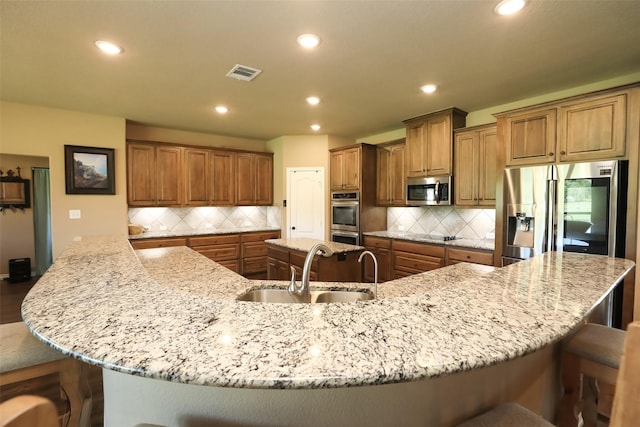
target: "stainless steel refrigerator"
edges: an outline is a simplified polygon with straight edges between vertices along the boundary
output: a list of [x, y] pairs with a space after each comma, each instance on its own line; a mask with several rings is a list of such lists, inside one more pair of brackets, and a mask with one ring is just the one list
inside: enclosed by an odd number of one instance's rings
[[[624, 161], [601, 161], [599, 162], [566, 164], [505, 169], [504, 190], [506, 216], [504, 220], [502, 258], [503, 266], [548, 251], [579, 252], [624, 257], [628, 164]], [[611, 306], [613, 325], [619, 315], [621, 301], [621, 285], [616, 291]]]

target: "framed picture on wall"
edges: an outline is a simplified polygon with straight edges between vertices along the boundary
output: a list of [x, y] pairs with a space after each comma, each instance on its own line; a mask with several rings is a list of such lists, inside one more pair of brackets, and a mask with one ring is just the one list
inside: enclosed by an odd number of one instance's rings
[[66, 194], [96, 194], [115, 195], [115, 182], [114, 149], [88, 147], [65, 145], [65, 162]]

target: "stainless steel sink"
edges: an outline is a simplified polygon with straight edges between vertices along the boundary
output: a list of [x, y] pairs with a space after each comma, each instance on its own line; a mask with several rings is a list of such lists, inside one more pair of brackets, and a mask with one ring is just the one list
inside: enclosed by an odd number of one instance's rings
[[[256, 289], [243, 294], [236, 298], [239, 301], [274, 303], [305, 303], [297, 295], [291, 294], [285, 289]], [[374, 299], [374, 295], [368, 291], [331, 290], [320, 290], [316, 291], [311, 291], [311, 303], [322, 303], [345, 302], [365, 301]]]

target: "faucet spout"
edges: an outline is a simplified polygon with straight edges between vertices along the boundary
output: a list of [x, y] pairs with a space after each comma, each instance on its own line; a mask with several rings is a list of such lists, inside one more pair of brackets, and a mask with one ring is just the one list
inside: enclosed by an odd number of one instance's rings
[[365, 250], [360, 255], [357, 261], [361, 263], [365, 255], [365, 254], [371, 256], [372, 259], [374, 263], [374, 298], [377, 299], [378, 293], [377, 295], [378, 275], [378, 265], [377, 260], [375, 256], [371, 251]]
[[313, 259], [316, 253], [320, 252], [322, 256], [329, 257], [333, 255], [333, 251], [329, 247], [322, 243], [317, 243], [309, 250], [305, 259], [303, 266], [301, 281], [300, 285], [298, 286], [295, 280], [295, 271], [293, 267], [291, 267], [292, 276], [288, 291], [291, 294], [297, 295], [304, 300], [310, 300], [310, 295], [309, 280]]

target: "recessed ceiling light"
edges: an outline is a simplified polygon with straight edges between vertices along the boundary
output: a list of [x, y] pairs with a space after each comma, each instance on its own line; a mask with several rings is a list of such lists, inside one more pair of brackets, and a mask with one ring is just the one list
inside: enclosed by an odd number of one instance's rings
[[311, 96], [306, 98], [307, 103], [311, 105], [317, 105], [320, 101], [319, 97]]
[[319, 131], [321, 127], [319, 124], [313, 124], [309, 127], [314, 131]]
[[94, 43], [101, 51], [102, 51], [107, 54], [111, 55], [115, 55], [123, 53], [124, 49], [117, 45], [111, 42], [99, 40]]
[[219, 113], [220, 114], [225, 114], [229, 111], [228, 107], [221, 105], [215, 107], [215, 111]]
[[427, 84], [423, 86], [422, 85], [421, 90], [425, 93], [430, 94], [435, 92], [437, 89], [437, 85], [433, 84]]
[[311, 34], [301, 34], [297, 39], [298, 44], [303, 47], [308, 48], [313, 48], [319, 45], [320, 41], [320, 39], [317, 35]]
[[511, 15], [516, 13], [522, 9], [526, 5], [526, 0], [502, 0], [495, 8], [495, 12], [500, 15]]

